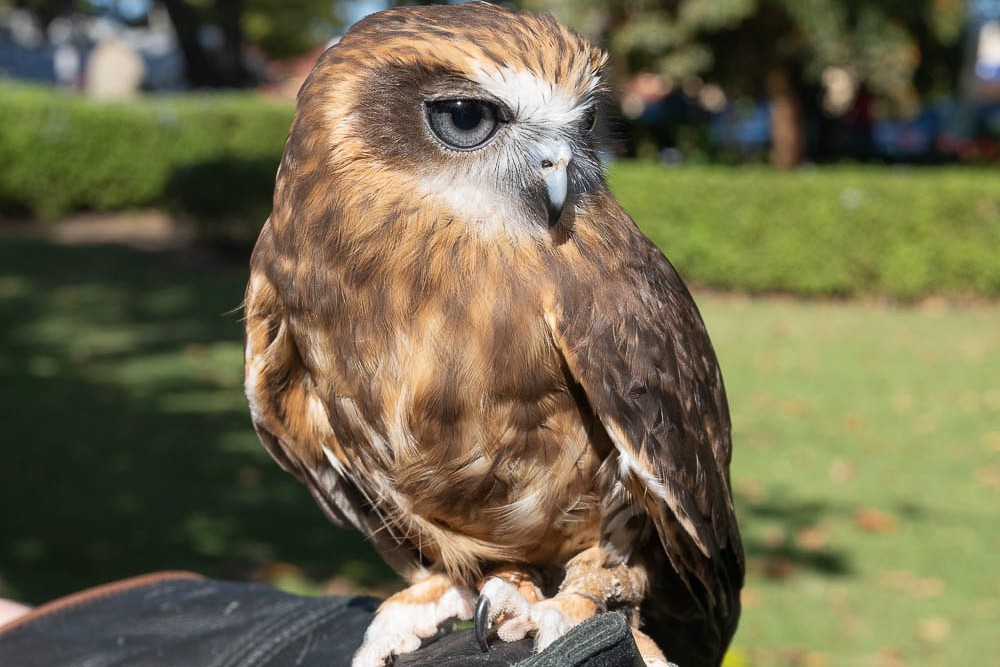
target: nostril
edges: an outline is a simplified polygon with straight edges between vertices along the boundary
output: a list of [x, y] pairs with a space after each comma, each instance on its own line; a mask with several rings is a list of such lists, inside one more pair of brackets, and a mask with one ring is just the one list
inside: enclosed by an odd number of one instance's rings
[[551, 168], [555, 165], [554, 164], [551, 160], [545, 159], [541, 162], [542, 169], [543, 168]]

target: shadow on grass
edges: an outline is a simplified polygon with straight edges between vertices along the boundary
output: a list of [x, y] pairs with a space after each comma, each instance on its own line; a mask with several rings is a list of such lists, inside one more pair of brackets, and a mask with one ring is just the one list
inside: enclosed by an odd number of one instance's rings
[[393, 580], [393, 575], [357, 534], [330, 526], [304, 488], [274, 464], [256, 441], [240, 386], [241, 332], [238, 313], [230, 312], [241, 302], [246, 265], [219, 266], [110, 246], [60, 247], [44, 241], [4, 235], [0, 240], [0, 400], [5, 436], [0, 444], [0, 593], [35, 603], [104, 581], [159, 569], [192, 569], [214, 577], [245, 578], [267, 563], [292, 562], [305, 565], [314, 578], [344, 572], [370, 586]]
[[[796, 538], [820, 524], [824, 517], [844, 511], [822, 502], [797, 500], [782, 497], [764, 500], [751, 500], [737, 494], [736, 503], [739, 509], [748, 569], [757, 571], [766, 577], [781, 579], [787, 578], [800, 570], [807, 570], [828, 576], [844, 576], [852, 574], [852, 568], [848, 554], [843, 550], [824, 544]], [[758, 528], [764, 525], [778, 526], [778, 530], [773, 536], [760, 535]]]

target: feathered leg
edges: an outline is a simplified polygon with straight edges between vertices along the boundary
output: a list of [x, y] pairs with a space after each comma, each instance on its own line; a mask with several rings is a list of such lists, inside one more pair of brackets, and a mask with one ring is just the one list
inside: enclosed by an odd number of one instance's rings
[[445, 621], [452, 619], [468, 620], [472, 618], [475, 601], [471, 589], [456, 586], [445, 575], [434, 574], [387, 598], [380, 606], [373, 620], [366, 631], [364, 641], [353, 657], [352, 667], [381, 667], [389, 663], [393, 656], [413, 651], [419, 648], [423, 640], [434, 636]]

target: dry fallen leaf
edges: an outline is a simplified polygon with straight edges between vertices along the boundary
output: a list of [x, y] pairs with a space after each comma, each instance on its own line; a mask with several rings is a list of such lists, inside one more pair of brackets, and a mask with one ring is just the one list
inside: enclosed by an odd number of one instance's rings
[[794, 544], [800, 549], [804, 551], [820, 551], [826, 548], [828, 544], [828, 534], [821, 526], [809, 526], [796, 532], [794, 539]]
[[945, 591], [945, 581], [936, 577], [922, 577], [916, 573], [908, 571], [886, 571], [879, 577], [878, 586], [884, 589], [905, 593], [916, 598], [932, 598], [940, 596]]
[[783, 580], [791, 578], [794, 575], [797, 568], [795, 563], [790, 559], [780, 556], [773, 556], [766, 559], [764, 566], [764, 574], [769, 578]]
[[789, 419], [801, 417], [814, 412], [814, 407], [811, 402], [804, 398], [799, 397], [786, 399], [779, 402], [777, 406], [777, 412], [784, 418]]
[[884, 647], [879, 649], [875, 663], [877, 667], [905, 667], [906, 664], [902, 656], [902, 650], [898, 647]]
[[839, 483], [844, 483], [848, 482], [855, 476], [856, 470], [856, 465], [845, 459], [835, 459], [830, 465], [828, 469], [828, 475], [831, 481]]
[[908, 414], [913, 410], [913, 398], [910, 393], [903, 391], [898, 391], [891, 396], [890, 401], [891, 408], [896, 415], [901, 416]]
[[763, 485], [758, 481], [750, 477], [743, 476], [737, 483], [736, 490], [738, 495], [742, 496], [744, 500], [751, 502], [758, 502], [764, 499], [766, 495], [766, 491]]
[[842, 420], [842, 427], [846, 432], [854, 434], [860, 433], [866, 430], [868, 425], [864, 417], [856, 413], [847, 413]]
[[948, 639], [951, 632], [951, 624], [946, 618], [940, 617], [931, 617], [919, 621], [917, 627], [917, 635], [920, 639], [929, 643], [938, 644]]
[[1000, 489], [1000, 467], [994, 466], [980, 466], [975, 471], [975, 477], [980, 484], [987, 487], [995, 489]]
[[756, 589], [750, 586], [744, 586], [740, 593], [740, 599], [742, 607], [746, 609], [750, 609], [758, 605], [761, 598], [761, 596]]
[[928, 598], [939, 597], [945, 591], [945, 583], [943, 579], [933, 577], [921, 578], [917, 584], [911, 591], [917, 597]]
[[764, 526], [762, 540], [763, 544], [770, 549], [776, 549], [785, 544], [787, 534], [786, 530], [782, 525], [776, 524], [770, 524]]
[[895, 517], [879, 509], [868, 507], [862, 507], [855, 511], [854, 519], [857, 526], [861, 529], [868, 532], [883, 533], [888, 533], [894, 531], [898, 526], [898, 519]]
[[762, 374], [767, 375], [774, 375], [779, 369], [779, 365], [777, 355], [772, 352], [759, 352], [754, 355], [753, 363], [756, 370]]

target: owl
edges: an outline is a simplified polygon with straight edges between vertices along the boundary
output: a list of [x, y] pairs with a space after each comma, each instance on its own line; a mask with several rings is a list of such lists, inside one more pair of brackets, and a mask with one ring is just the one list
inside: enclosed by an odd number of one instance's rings
[[394, 8], [364, 19], [322, 55], [299, 92], [297, 110], [276, 178], [273, 209], [255, 245], [245, 303], [245, 387], [255, 428], [264, 445], [281, 466], [304, 483], [333, 523], [356, 528], [410, 585], [381, 604], [353, 660], [356, 667], [380, 666], [417, 647], [448, 619], [473, 619], [481, 646], [531, 636], [540, 650], [580, 622], [606, 610], [625, 615], [647, 665], [718, 666], [737, 625], [744, 564], [730, 488], [731, 430], [723, 381], [709, 338], [690, 293], [664, 256], [638, 229], [605, 184], [594, 118], [608, 96], [604, 53], [548, 15], [519, 13], [485, 3]]

